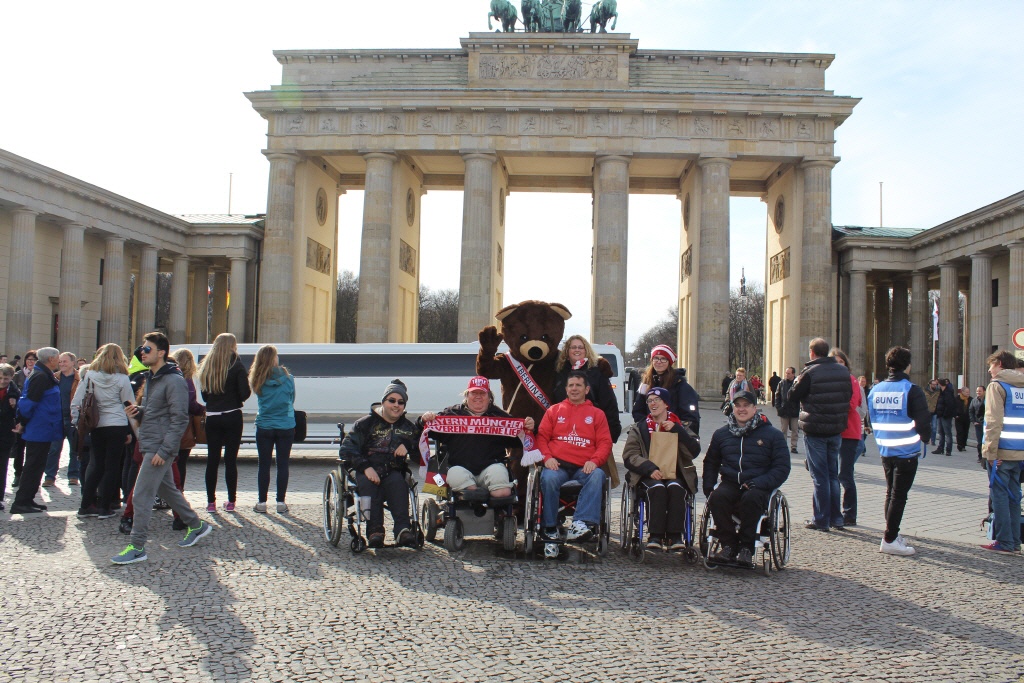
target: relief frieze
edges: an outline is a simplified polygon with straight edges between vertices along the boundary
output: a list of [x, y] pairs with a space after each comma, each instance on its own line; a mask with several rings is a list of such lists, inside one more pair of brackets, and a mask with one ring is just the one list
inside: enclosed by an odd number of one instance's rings
[[554, 80], [618, 80], [618, 61], [616, 57], [592, 55], [484, 55], [480, 57], [479, 74], [480, 79], [497, 80], [514, 80], [531, 79]]
[[770, 284], [775, 284], [789, 277], [791, 270], [790, 248], [787, 247], [770, 258], [769, 276]]

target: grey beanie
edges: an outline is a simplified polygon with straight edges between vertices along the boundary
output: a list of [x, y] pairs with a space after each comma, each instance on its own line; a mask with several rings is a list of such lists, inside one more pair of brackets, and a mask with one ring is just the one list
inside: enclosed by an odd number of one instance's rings
[[404, 401], [408, 402], [407, 386], [399, 379], [394, 379], [387, 387], [382, 397], [381, 403], [391, 394], [395, 393], [399, 394]]

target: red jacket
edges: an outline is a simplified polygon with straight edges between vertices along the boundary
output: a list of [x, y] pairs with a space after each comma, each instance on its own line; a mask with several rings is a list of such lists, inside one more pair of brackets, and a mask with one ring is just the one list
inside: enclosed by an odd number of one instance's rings
[[602, 467], [612, 452], [612, 442], [606, 416], [588, 400], [579, 405], [574, 405], [567, 399], [547, 409], [540, 425], [537, 440], [537, 448], [546, 457], [553, 457], [568, 464], [582, 466], [588, 461], [593, 461], [598, 467]]

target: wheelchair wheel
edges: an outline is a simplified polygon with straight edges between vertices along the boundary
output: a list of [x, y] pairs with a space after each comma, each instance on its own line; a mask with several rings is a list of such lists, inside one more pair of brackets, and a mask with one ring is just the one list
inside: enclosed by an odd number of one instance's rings
[[770, 531], [770, 543], [772, 558], [777, 569], [782, 570], [789, 561], [791, 552], [790, 535], [791, 523], [788, 502], [783, 494], [777, 492], [771, 501], [769, 517]]
[[360, 536], [352, 539], [350, 543], [350, 550], [354, 553], [362, 553], [367, 547], [365, 539]]
[[764, 548], [762, 551], [762, 568], [763, 572], [766, 577], [771, 576], [773, 564], [772, 553], [768, 548]]
[[539, 515], [539, 501], [538, 497], [539, 487], [540, 468], [536, 466], [531, 466], [527, 479], [526, 496], [523, 507], [523, 514], [524, 552], [528, 555], [533, 553], [535, 545], [535, 537], [538, 531], [537, 522]]
[[597, 551], [599, 556], [604, 557], [607, 553], [609, 549], [611, 540], [611, 509], [612, 511], [610, 482], [606, 477], [604, 481], [603, 498], [603, 515], [598, 527], [599, 538], [598, 539]]
[[421, 509], [421, 526], [424, 531], [425, 541], [435, 542], [438, 527], [438, 522], [440, 515], [440, 508], [434, 500], [426, 500]]
[[324, 535], [327, 541], [337, 548], [343, 532], [344, 524], [344, 514], [342, 498], [342, 475], [337, 468], [329, 473], [325, 480], [323, 496], [323, 522], [322, 526]]
[[448, 520], [445, 526], [444, 535], [444, 546], [450, 552], [454, 552], [462, 550], [465, 544], [462, 520], [455, 518]]
[[508, 515], [502, 519], [502, 541], [503, 549], [508, 552], [514, 552], [516, 548], [516, 544], [518, 532], [518, 527], [514, 515]]
[[630, 487], [626, 486], [623, 489], [620, 508], [620, 524], [619, 537], [620, 551], [624, 554], [629, 554], [633, 538], [635, 521], [632, 512], [632, 498], [633, 492]]

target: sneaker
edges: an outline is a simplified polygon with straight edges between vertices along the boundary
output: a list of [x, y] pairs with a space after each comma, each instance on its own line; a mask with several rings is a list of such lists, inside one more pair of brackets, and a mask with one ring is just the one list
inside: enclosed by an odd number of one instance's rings
[[278, 501], [276, 505], [276, 510], [278, 514], [285, 514], [289, 512], [289, 509], [286, 503], [282, 501]]
[[795, 447], [791, 447], [791, 453], [794, 454], [798, 454], [798, 449]]
[[409, 528], [403, 528], [396, 536], [396, 545], [400, 547], [415, 547], [415, 536]]
[[71, 486], [76, 486], [80, 483], [78, 478], [69, 478], [68, 483]]
[[258, 513], [267, 513], [267, 502], [259, 502], [254, 506], [253, 510]]
[[560, 540], [560, 536], [559, 531], [557, 527], [543, 529], [540, 535], [542, 539], [547, 540]]
[[997, 541], [993, 541], [992, 543], [979, 546], [983, 549], [992, 551], [1005, 552], [1015, 552], [1004, 546]]
[[746, 548], [741, 548], [738, 553], [736, 559], [737, 564], [749, 568], [753, 568], [752, 551]]
[[211, 532], [212, 528], [210, 524], [200, 520], [198, 528], [187, 527], [185, 536], [177, 545], [183, 548], [193, 546], [198, 540]]
[[902, 536], [898, 536], [891, 543], [884, 540], [881, 541], [879, 552], [899, 556], [910, 556], [915, 554], [915, 549], [907, 544], [905, 540]]
[[140, 562], [147, 560], [147, 555], [144, 548], [137, 548], [130, 544], [121, 552], [110, 559], [113, 564], [123, 565]]
[[170, 505], [164, 501], [160, 497], [156, 497], [152, 509], [153, 511], [170, 509]]
[[935, 450], [930, 454], [935, 455], [942, 455], [943, 453], [944, 452], [940, 449], [936, 449], [938, 450]]
[[179, 518], [175, 517], [172, 522], [172, 530], [177, 531], [186, 530], [187, 528], [184, 522]]
[[114, 517], [117, 513], [113, 511], [108, 509], [101, 509], [97, 515], [98, 519], [108, 519]]
[[34, 514], [43, 512], [45, 510], [35, 506], [16, 503], [13, 503], [9, 512], [13, 515], [18, 514], [22, 515], [27, 514]]
[[559, 548], [558, 544], [554, 543], [544, 543], [544, 557], [547, 559], [556, 559], [559, 554]]
[[209, 502], [205, 510], [209, 513], [216, 513], [217, 511], [216, 503], [214, 502]]
[[80, 518], [99, 517], [100, 510], [97, 505], [92, 505], [86, 508], [80, 508], [77, 513], [77, 517]]
[[567, 530], [566, 535], [567, 540], [576, 540], [585, 541], [590, 539], [593, 535], [593, 530], [584, 522], [575, 520]]
[[235, 510], [235, 502], [231, 501], [225, 502], [224, 509], [227, 512], [234, 512]]
[[133, 518], [129, 517], [123, 517], [120, 522], [118, 529], [120, 533], [125, 534], [129, 534], [132, 532], [133, 524]]
[[805, 520], [804, 526], [806, 529], [822, 531], [828, 531], [828, 527], [820, 527], [812, 520]]
[[669, 545], [668, 550], [672, 552], [684, 550], [687, 547], [683, 539], [681, 534], [673, 534], [669, 536], [668, 543]]
[[664, 538], [660, 536], [650, 536], [646, 546], [648, 549], [659, 550], [663, 548], [664, 544]]
[[731, 546], [721, 546], [719, 550], [711, 556], [713, 560], [728, 562], [732, 560], [735, 553]]
[[55, 485], [55, 478], [45, 478], [43, 482], [42, 481], [42, 486], [47, 488], [56, 486]]

